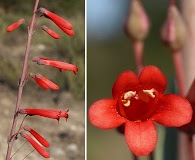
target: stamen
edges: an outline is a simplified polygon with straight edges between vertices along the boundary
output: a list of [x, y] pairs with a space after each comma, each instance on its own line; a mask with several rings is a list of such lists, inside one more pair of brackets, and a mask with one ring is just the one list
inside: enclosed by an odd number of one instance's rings
[[155, 98], [155, 96], [154, 92], [155, 92], [157, 91], [153, 88], [149, 90], [143, 90], [143, 93], [153, 98]]
[[122, 101], [123, 105], [126, 107], [130, 106], [130, 102], [131, 104], [130, 99], [136, 95], [136, 91], [129, 91], [125, 93], [123, 98], [124, 98]]
[[129, 99], [135, 96], [136, 92], [137, 91], [129, 91], [124, 94], [124, 99]]
[[122, 100], [123, 105], [126, 107], [130, 106], [130, 100]]

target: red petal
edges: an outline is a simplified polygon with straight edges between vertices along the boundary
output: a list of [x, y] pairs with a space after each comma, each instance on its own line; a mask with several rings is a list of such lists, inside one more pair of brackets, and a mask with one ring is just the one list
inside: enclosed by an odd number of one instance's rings
[[102, 129], [110, 129], [115, 128], [119, 126], [125, 122], [126, 120], [126, 119], [122, 117], [117, 113], [116, 108], [116, 101], [112, 99], [104, 99], [97, 101], [91, 105], [91, 106], [89, 110], [89, 114], [88, 114], [90, 122], [95, 126], [96, 126]]
[[112, 94], [115, 100], [116, 99], [117, 99], [120, 93], [121, 94], [123, 92], [131, 90], [133, 90], [133, 88], [135, 88], [139, 83], [139, 81], [135, 73], [131, 71], [125, 71], [121, 73], [118, 77], [113, 86], [112, 90]]
[[48, 148], [49, 146], [50, 148], [50, 143], [41, 135], [37, 132], [31, 128], [27, 126], [24, 126], [24, 130], [28, 131], [40, 142], [43, 146]]
[[35, 77], [34, 79], [39, 85], [40, 86], [44, 89], [49, 89], [49, 86], [44, 83], [41, 79]]
[[166, 78], [162, 72], [155, 66], [146, 66], [142, 71], [139, 76], [140, 83], [144, 84], [147, 83], [152, 84], [158, 91], [163, 93], [165, 91], [167, 84]]
[[154, 115], [154, 121], [158, 122], [158, 123], [168, 127], [179, 127], [190, 122], [192, 117], [192, 111], [191, 104], [185, 99], [179, 96], [171, 94], [167, 94], [162, 97], [161, 104], [157, 114]]
[[49, 65], [60, 69], [63, 70], [67, 70], [75, 72], [73, 73], [76, 74], [78, 70], [78, 69], [76, 65], [71, 64], [63, 62], [51, 60], [52, 61], [48, 60], [44, 60], [45, 63], [46, 61], [45, 65]]
[[46, 78], [42, 76], [41, 78], [42, 82], [43, 82], [50, 88], [54, 90], [59, 90], [59, 87], [54, 83]]
[[157, 135], [156, 128], [153, 122], [149, 120], [148, 121], [138, 122], [131, 122], [129, 121], [125, 123], [125, 138], [129, 148], [135, 155], [140, 156], [144, 156], [149, 154], [155, 147], [157, 140]]
[[74, 32], [71, 28], [71, 30], [64, 27], [64, 26], [56, 24], [60, 29], [68, 35], [70, 36], [74, 36]]

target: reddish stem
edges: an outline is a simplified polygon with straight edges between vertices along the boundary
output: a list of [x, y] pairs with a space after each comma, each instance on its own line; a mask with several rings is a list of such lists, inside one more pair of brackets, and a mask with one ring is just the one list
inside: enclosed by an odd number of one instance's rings
[[149, 158], [150, 160], [154, 160], [154, 155], [152, 151], [149, 156]]
[[133, 160], [138, 160], [138, 158], [134, 153], [133, 156]]
[[175, 0], [170, 0], [170, 5], [175, 5]]
[[192, 154], [194, 160], [195, 158], [195, 135], [192, 135]]
[[10, 160], [10, 158], [14, 142], [15, 138], [13, 137], [15, 133], [16, 129], [16, 126], [18, 118], [18, 113], [17, 115], [20, 106], [22, 94], [23, 88], [23, 83], [25, 79], [26, 72], [28, 65], [28, 59], [30, 47], [32, 35], [33, 34], [33, 30], [35, 21], [36, 12], [38, 7], [39, 1], [40, 0], [36, 0], [35, 3], [32, 18], [29, 26], [28, 33], [28, 37], [26, 46], [25, 55], [24, 59], [22, 72], [21, 77], [19, 84], [18, 94], [17, 99], [15, 111], [13, 119], [13, 121], [10, 133], [10, 138], [8, 143], [8, 147], [7, 151], [6, 160]]
[[175, 69], [177, 83], [178, 87], [179, 93], [181, 96], [184, 96], [184, 90], [185, 92], [184, 85], [184, 80], [183, 67], [181, 53], [181, 51], [176, 51], [176, 52], [172, 54], [173, 58], [173, 61]]
[[144, 44], [143, 41], [137, 41], [133, 43], [134, 54], [135, 58], [136, 66], [138, 74], [140, 73], [143, 68], [143, 48]]

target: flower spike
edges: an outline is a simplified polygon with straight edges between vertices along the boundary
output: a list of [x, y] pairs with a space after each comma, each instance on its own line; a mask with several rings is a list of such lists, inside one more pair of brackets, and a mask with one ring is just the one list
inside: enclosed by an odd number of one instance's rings
[[59, 87], [51, 81], [44, 77], [40, 74], [38, 74], [31, 73], [29, 74], [31, 78], [32, 77], [39, 85], [40, 86], [45, 89], [49, 89], [50, 88], [54, 90], [59, 90]]
[[69, 110], [64, 111], [58, 110], [41, 109], [40, 109], [24, 108], [25, 109], [20, 109], [19, 112], [21, 114], [26, 114], [31, 116], [36, 115], [40, 116], [54, 119], [58, 120], [59, 123], [60, 118], [63, 117], [67, 120], [69, 117], [68, 112]]
[[50, 29], [44, 25], [45, 26], [40, 27], [45, 31], [52, 37], [56, 39], [59, 39], [60, 37], [60, 35]]
[[47, 148], [50, 147], [50, 143], [42, 136], [34, 130], [31, 128], [27, 126], [22, 127], [25, 128], [23, 129], [31, 133], [43, 146]]
[[73, 71], [75, 75], [77, 73], [78, 69], [76, 65], [71, 64], [59, 61], [56, 61], [48, 58], [34, 57], [33, 57], [32, 61], [35, 62], [40, 65], [46, 65], [51, 66], [57, 68], [61, 71], [66, 70]]
[[39, 154], [45, 158], [50, 158], [50, 154], [45, 150], [43, 150], [45, 149], [41, 147], [43, 146], [41, 146], [33, 139], [27, 134], [24, 132], [20, 132], [20, 135], [28, 141], [34, 148]]
[[19, 19], [19, 20], [10, 25], [6, 28], [6, 31], [9, 32], [13, 31], [19, 27], [19, 26], [25, 22], [25, 20], [23, 19]]

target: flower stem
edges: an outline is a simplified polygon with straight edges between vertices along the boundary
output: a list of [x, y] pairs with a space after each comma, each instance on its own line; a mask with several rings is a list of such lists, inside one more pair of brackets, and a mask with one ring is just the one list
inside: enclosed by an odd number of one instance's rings
[[152, 151], [149, 156], [149, 158], [150, 160], [154, 160], [154, 153]]
[[172, 54], [173, 58], [174, 68], [175, 66], [176, 78], [178, 87], [179, 93], [181, 96], [184, 96], [184, 80], [183, 67], [182, 62], [181, 51], [176, 51], [176, 52]]
[[26, 46], [25, 55], [24, 59], [22, 72], [21, 75], [21, 79], [20, 79], [18, 92], [16, 106], [14, 115], [13, 120], [13, 121], [10, 133], [10, 138], [8, 142], [8, 147], [7, 151], [6, 160], [10, 160], [10, 158], [14, 142], [15, 138], [15, 137], [12, 136], [15, 134], [16, 126], [18, 118], [18, 114], [17, 113], [19, 109], [21, 101], [22, 94], [23, 90], [23, 83], [25, 79], [27, 67], [28, 67], [28, 59], [30, 48], [31, 40], [33, 32], [34, 25], [35, 21], [36, 12], [38, 7], [39, 1], [40, 0], [36, 0], [35, 3], [33, 12], [30, 24], [29, 23], [28, 33], [28, 37]]
[[143, 48], [144, 44], [143, 41], [137, 41], [133, 43], [134, 54], [135, 58], [136, 66], [138, 74], [140, 73], [143, 68]]
[[133, 160], [138, 160], [138, 158], [134, 153], [133, 156]]
[[175, 0], [170, 0], [170, 5], [175, 5]]

